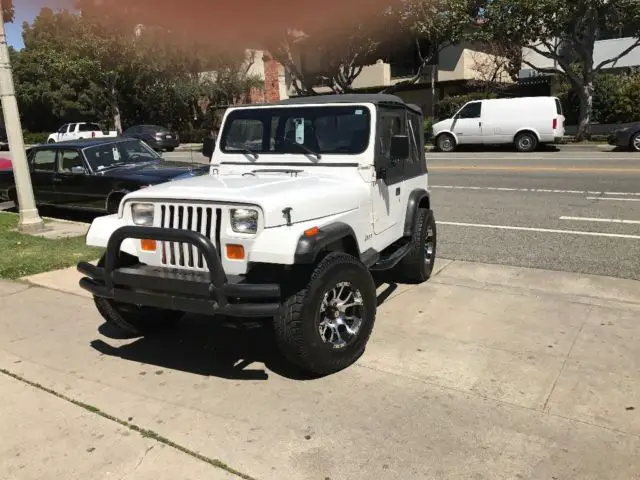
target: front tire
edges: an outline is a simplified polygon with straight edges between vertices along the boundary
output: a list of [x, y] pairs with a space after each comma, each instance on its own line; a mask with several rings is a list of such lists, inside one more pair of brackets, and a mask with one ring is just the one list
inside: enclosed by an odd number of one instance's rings
[[435, 264], [437, 241], [436, 221], [432, 210], [424, 208], [419, 208], [415, 220], [415, 226], [411, 241], [412, 246], [408, 252], [395, 269], [403, 281], [416, 284], [424, 282], [430, 278]]
[[630, 146], [631, 150], [636, 152], [640, 152], [640, 132], [634, 134], [631, 139], [630, 142]]
[[376, 288], [373, 278], [365, 266], [353, 256], [339, 252], [332, 252], [325, 256], [314, 268], [306, 285], [284, 300], [280, 315], [275, 320], [276, 339], [283, 354], [287, 359], [305, 371], [319, 375], [325, 375], [339, 371], [353, 364], [364, 352], [374, 325], [377, 305]]
[[[107, 323], [119, 331], [131, 337], [142, 336], [162, 330], [175, 324], [185, 314], [181, 312], [150, 307], [139, 306], [131, 304], [120, 303], [113, 300], [94, 296], [94, 302], [99, 312]], [[134, 265], [138, 260], [127, 254], [121, 253], [122, 258], [124, 265]], [[103, 256], [98, 263], [98, 266], [104, 266], [105, 257]]]
[[452, 134], [444, 133], [437, 136], [436, 141], [436, 149], [440, 152], [449, 153], [453, 152], [456, 148], [456, 141]]
[[55, 143], [55, 140], [51, 139], [48, 139], [47, 142], [49, 144]]

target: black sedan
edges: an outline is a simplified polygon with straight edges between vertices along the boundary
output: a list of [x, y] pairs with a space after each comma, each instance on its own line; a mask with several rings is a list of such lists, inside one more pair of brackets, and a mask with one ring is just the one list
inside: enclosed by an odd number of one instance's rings
[[181, 144], [177, 133], [171, 131], [164, 127], [155, 125], [136, 125], [125, 130], [121, 136], [140, 139], [156, 150], [172, 152]]
[[[159, 154], [140, 140], [127, 138], [112, 138], [110, 139], [90, 139], [39, 145], [27, 150], [27, 156], [34, 193], [37, 205], [44, 205], [100, 212], [115, 213], [123, 196], [132, 191], [156, 184], [206, 173], [209, 167], [205, 165], [192, 166], [183, 162], [171, 162], [163, 160]], [[11, 170], [0, 171], [0, 199], [17, 202], [17, 198], [13, 174]]]
[[632, 150], [636, 152], [640, 152], [640, 122], [636, 123], [630, 124], [622, 128], [612, 131], [608, 138], [608, 144]]

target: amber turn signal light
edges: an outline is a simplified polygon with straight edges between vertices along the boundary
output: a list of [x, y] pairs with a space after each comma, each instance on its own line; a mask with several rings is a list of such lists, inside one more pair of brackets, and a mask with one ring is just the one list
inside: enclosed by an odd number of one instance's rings
[[226, 247], [226, 252], [227, 258], [234, 260], [243, 260], [245, 256], [244, 248], [242, 245], [228, 244]]
[[304, 231], [304, 235], [308, 237], [312, 237], [318, 234], [319, 232], [319, 228], [317, 227], [313, 227]]
[[156, 251], [157, 246], [155, 240], [146, 239], [142, 239], [140, 242], [142, 251], [145, 251], [152, 252]]

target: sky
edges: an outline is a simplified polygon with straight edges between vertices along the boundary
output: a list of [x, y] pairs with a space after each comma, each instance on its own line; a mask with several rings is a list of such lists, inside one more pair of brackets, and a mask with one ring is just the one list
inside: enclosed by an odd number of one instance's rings
[[31, 23], [38, 14], [42, 7], [46, 6], [53, 9], [68, 7], [73, 3], [72, 0], [14, 0], [15, 10], [15, 18], [13, 23], [7, 24], [5, 26], [8, 43], [16, 48], [22, 48], [23, 44], [22, 37], [22, 23], [25, 21]]

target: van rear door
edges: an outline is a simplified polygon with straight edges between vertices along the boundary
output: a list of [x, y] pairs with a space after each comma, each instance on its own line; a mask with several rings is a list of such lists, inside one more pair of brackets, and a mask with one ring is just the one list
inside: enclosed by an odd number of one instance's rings
[[565, 117], [563, 113], [562, 105], [560, 99], [554, 96], [555, 105], [556, 109], [556, 115], [555, 120], [552, 121], [553, 125], [554, 137], [556, 138], [560, 138], [564, 137], [565, 131]]

